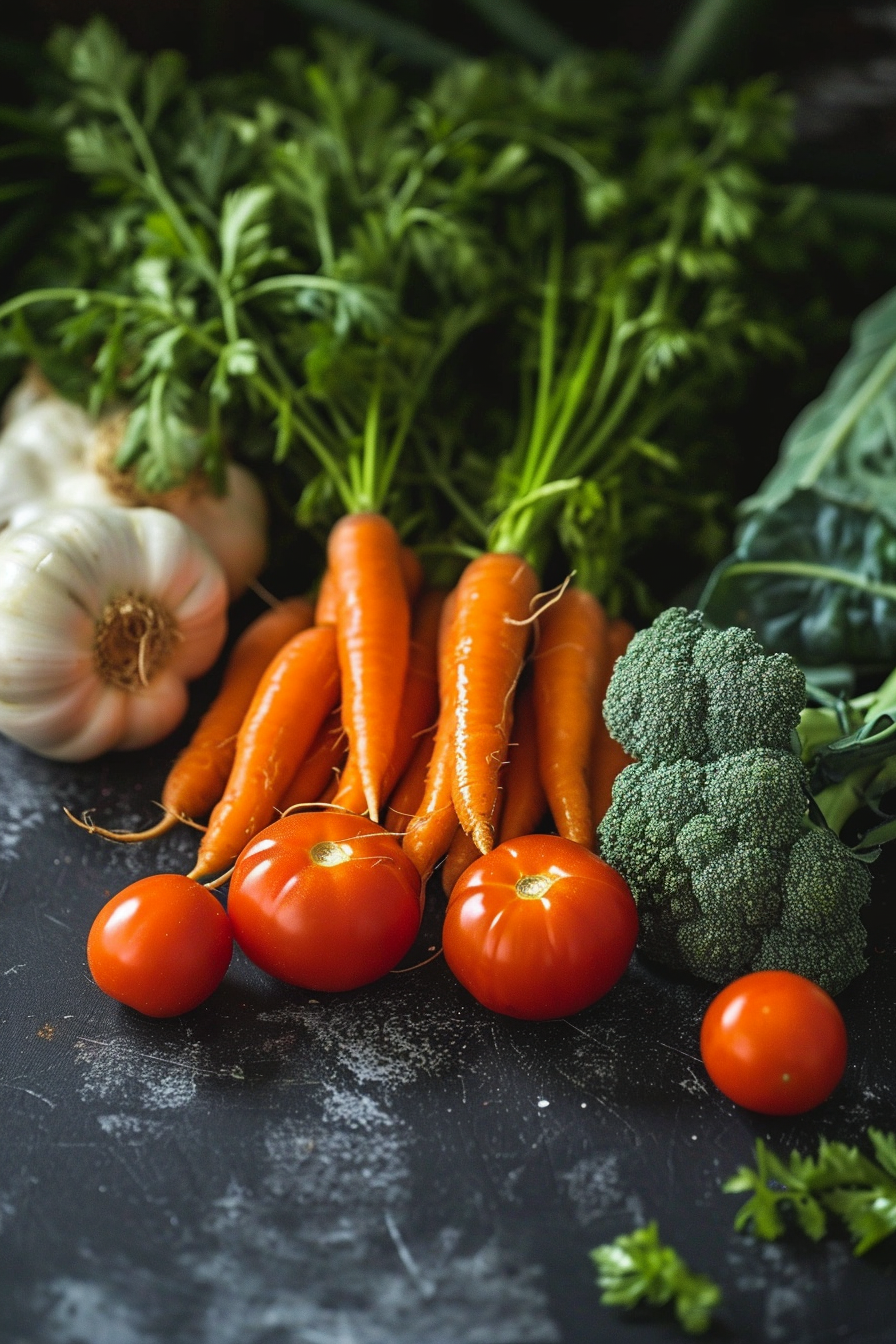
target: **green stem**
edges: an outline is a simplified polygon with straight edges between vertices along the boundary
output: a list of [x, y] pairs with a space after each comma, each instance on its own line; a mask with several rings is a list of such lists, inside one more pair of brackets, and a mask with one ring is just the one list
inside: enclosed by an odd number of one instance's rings
[[588, 381], [592, 374], [602, 343], [606, 323], [604, 310], [598, 309], [589, 336], [574, 372], [568, 379], [562, 405], [548, 441], [531, 481], [530, 488], [545, 484], [565, 443], [569, 429], [586, 393]]
[[364, 427], [362, 469], [362, 496], [357, 502], [357, 511], [364, 512], [377, 510], [378, 451], [380, 416], [382, 393], [382, 381], [379, 377], [369, 400]]
[[832, 567], [796, 561], [742, 561], [727, 566], [719, 576], [720, 582], [732, 577], [756, 574], [781, 574], [836, 583], [859, 590], [870, 595], [883, 597], [891, 601], [896, 601], [896, 585], [890, 585], [867, 579], [860, 575]]
[[845, 779], [822, 790], [815, 796], [815, 800], [830, 829], [839, 836], [843, 827], [850, 818], [866, 804], [866, 787], [876, 776], [880, 768], [879, 763], [868, 766], [860, 767]]
[[420, 445], [420, 452], [427, 469], [428, 477], [440, 490], [472, 529], [486, 542], [489, 535], [489, 528], [461, 493], [455, 487], [448, 473], [444, 471], [424, 445]]
[[537, 388], [532, 427], [520, 479], [520, 488], [525, 494], [531, 489], [538, 467], [543, 441], [547, 428], [554, 366], [563, 260], [562, 239], [558, 232], [552, 243], [545, 288], [545, 294], [540, 327], [540, 344]]

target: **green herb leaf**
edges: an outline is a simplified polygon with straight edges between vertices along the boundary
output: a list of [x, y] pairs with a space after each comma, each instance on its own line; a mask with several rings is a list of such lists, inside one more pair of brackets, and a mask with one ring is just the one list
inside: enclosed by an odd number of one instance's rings
[[852, 1146], [820, 1139], [817, 1158], [804, 1157], [794, 1150], [786, 1163], [779, 1158], [760, 1140], [756, 1140], [756, 1168], [742, 1167], [722, 1188], [727, 1193], [751, 1192], [751, 1198], [740, 1208], [734, 1223], [736, 1230], [746, 1230], [764, 1240], [776, 1240], [786, 1231], [785, 1211], [793, 1211], [802, 1230], [815, 1241], [827, 1233], [826, 1210], [837, 1215], [845, 1224], [855, 1244], [854, 1253], [859, 1256], [896, 1230], [896, 1136], [868, 1129], [879, 1165]]
[[591, 1250], [590, 1255], [596, 1267], [598, 1286], [602, 1289], [601, 1302], [605, 1305], [632, 1308], [644, 1303], [654, 1306], [673, 1305], [677, 1321], [688, 1334], [704, 1333], [711, 1324], [713, 1311], [723, 1299], [719, 1287], [707, 1276], [693, 1273], [676, 1251], [660, 1242], [657, 1223], [653, 1221], [645, 1227], [617, 1237], [613, 1242]]

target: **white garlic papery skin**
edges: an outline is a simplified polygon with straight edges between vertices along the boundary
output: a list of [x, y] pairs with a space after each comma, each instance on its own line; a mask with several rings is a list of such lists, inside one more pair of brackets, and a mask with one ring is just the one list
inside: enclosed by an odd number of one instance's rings
[[237, 464], [229, 463], [226, 468], [227, 493], [222, 496], [188, 485], [159, 496], [159, 506], [174, 514], [196, 531], [216, 557], [226, 576], [231, 599], [238, 597], [257, 577], [264, 566], [267, 554], [267, 511], [265, 498], [259, 483], [249, 471]]
[[[0, 528], [20, 525], [32, 519], [59, 495], [71, 503], [72, 492], [64, 483], [70, 486], [74, 478], [85, 474], [85, 452], [93, 427], [89, 416], [75, 404], [53, 395], [39, 399], [13, 415], [0, 436]], [[93, 502], [112, 502], [109, 494], [102, 482], [91, 473], [99, 489]]]
[[153, 508], [82, 507], [49, 510], [29, 525], [0, 533], [0, 732], [44, 756], [69, 762], [89, 759], [111, 749], [139, 748], [160, 740], [178, 724], [187, 706], [186, 683], [208, 670], [220, 651], [226, 634], [227, 587], [222, 570], [200, 539], [174, 516]]
[[139, 488], [132, 473], [116, 471], [114, 463], [127, 426], [127, 411], [114, 412], [95, 423], [79, 406], [58, 396], [38, 371], [31, 368], [7, 400], [4, 410], [4, 428], [0, 436], [0, 529], [27, 525], [49, 507], [65, 507], [75, 504], [155, 507], [172, 513], [199, 533], [223, 568], [232, 600], [244, 592], [263, 569], [267, 553], [267, 511], [264, 493], [254, 476], [244, 467], [229, 462], [226, 467], [226, 494], [215, 495], [201, 477], [157, 496]]

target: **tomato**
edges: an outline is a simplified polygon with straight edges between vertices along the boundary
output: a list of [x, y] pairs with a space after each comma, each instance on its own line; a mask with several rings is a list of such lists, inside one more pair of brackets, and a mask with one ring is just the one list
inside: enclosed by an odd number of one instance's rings
[[260, 833], [241, 853], [231, 879], [228, 906], [236, 940], [249, 958], [265, 971], [293, 985], [320, 991], [350, 990], [377, 979], [392, 969], [410, 948], [416, 936], [422, 911], [420, 874], [392, 836], [366, 819], [344, 813], [312, 813], [287, 815]]
[[702, 1058], [711, 1079], [724, 1094], [741, 1106], [764, 1114], [793, 1115], [808, 1111], [826, 1099], [843, 1076], [847, 1054], [847, 1036], [841, 1013], [830, 996], [813, 982], [787, 971], [761, 971], [742, 977], [729, 984], [710, 1004], [703, 1019], [700, 1041]]
[[638, 923], [635, 903], [624, 880], [609, 866], [577, 843], [555, 836], [533, 835], [508, 841], [473, 863], [461, 876], [451, 894], [442, 935], [445, 960], [460, 981], [486, 1008], [515, 1017], [535, 1020], [562, 1017], [585, 1008], [606, 993], [625, 971], [637, 941]]
[[182, 875], [152, 875], [129, 886], [112, 898], [96, 916], [88, 937], [87, 952], [89, 968], [99, 988], [114, 999], [151, 1017], [174, 1017], [198, 1006], [219, 986], [232, 957], [232, 938], [229, 920], [219, 901], [202, 885]]

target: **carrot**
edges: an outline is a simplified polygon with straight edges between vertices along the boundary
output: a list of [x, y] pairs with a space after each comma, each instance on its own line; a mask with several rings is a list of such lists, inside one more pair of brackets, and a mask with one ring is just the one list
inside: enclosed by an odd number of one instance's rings
[[273, 659], [258, 686], [237, 738], [235, 759], [223, 796], [213, 811], [191, 877], [205, 877], [226, 867], [255, 835], [273, 819], [276, 805], [301, 761], [305, 758], [320, 728], [340, 696], [336, 636], [331, 626], [305, 629], [288, 642]]
[[[330, 570], [326, 570], [320, 584], [315, 612], [315, 624], [336, 624], [338, 616], [338, 592], [335, 579]], [[400, 565], [409, 603], [414, 604], [423, 586], [425, 577], [422, 565], [415, 552], [410, 547], [402, 546], [400, 550]]]
[[419, 596], [424, 586], [425, 578], [423, 567], [416, 553], [411, 547], [401, 545], [399, 558], [403, 578], [409, 602], [413, 605]]
[[[393, 751], [382, 785], [382, 796], [388, 798], [405, 771], [415, 751], [420, 734], [434, 724], [438, 711], [437, 654], [438, 633], [445, 592], [433, 590], [424, 594], [415, 608], [411, 634], [407, 672], [402, 695], [401, 710]], [[334, 801], [352, 812], [364, 811], [364, 793], [357, 758], [350, 755]]]
[[538, 761], [538, 746], [533, 688], [531, 680], [525, 680], [516, 697], [513, 724], [507, 764], [501, 772], [503, 804], [498, 834], [500, 843], [533, 833], [544, 816], [547, 802], [541, 780]]
[[424, 794], [427, 771], [432, 754], [435, 737], [434, 727], [418, 739], [415, 751], [402, 777], [398, 782], [390, 798], [385, 828], [393, 834], [404, 834], [410, 821], [420, 807]]
[[506, 755], [513, 693], [521, 670], [530, 631], [531, 605], [538, 592], [537, 574], [523, 558], [514, 554], [489, 552], [470, 562], [458, 583], [457, 609], [452, 631], [450, 659], [453, 683], [455, 756], [452, 795], [459, 822], [484, 854], [490, 851], [495, 841], [491, 818], [495, 808], [499, 772]]
[[444, 894], [449, 897], [457, 881], [470, 865], [482, 856], [480, 851], [473, 839], [458, 825], [441, 869], [441, 881]]
[[331, 572], [326, 570], [321, 581], [314, 613], [314, 624], [319, 625], [336, 625], [338, 616], [338, 593], [335, 580]]
[[88, 829], [109, 839], [131, 842], [155, 838], [168, 832], [181, 821], [191, 821], [207, 815], [223, 794], [234, 759], [238, 731], [263, 673], [278, 650], [293, 636], [311, 624], [313, 610], [305, 599], [296, 597], [285, 600], [253, 621], [241, 635], [232, 649], [218, 694], [200, 721], [189, 743], [177, 758], [168, 775], [162, 793], [163, 818], [155, 825], [141, 832], [117, 832], [90, 825]]
[[603, 720], [602, 707], [607, 688], [616, 661], [625, 651], [635, 632], [633, 627], [625, 620], [617, 619], [608, 623], [606, 650], [598, 683], [596, 700], [597, 712], [591, 759], [591, 785], [592, 809], [595, 826], [600, 823], [611, 803], [613, 782], [617, 776], [632, 760], [618, 743], [610, 737]]
[[332, 529], [328, 545], [328, 561], [338, 592], [337, 642], [342, 683], [342, 718], [348, 736], [350, 756], [355, 757], [369, 816], [373, 822], [378, 821], [383, 782], [395, 743], [408, 656], [410, 612], [401, 564], [399, 537], [392, 526], [381, 514], [363, 513], [344, 516]]
[[418, 809], [407, 825], [403, 847], [425, 880], [436, 863], [448, 850], [457, 826], [457, 819], [451, 794], [452, 788], [454, 756], [454, 686], [452, 673], [453, 631], [457, 600], [456, 588], [444, 603], [440, 623], [438, 652], [439, 690], [441, 705], [435, 738], [427, 769], [425, 789]]
[[281, 811], [293, 805], [317, 801], [334, 778], [345, 757], [346, 741], [341, 722], [340, 710], [336, 707], [328, 716], [322, 725], [306, 757], [300, 765], [279, 801], [278, 806]]
[[596, 714], [595, 701], [606, 642], [606, 618], [602, 607], [588, 591], [569, 587], [538, 618], [538, 645], [534, 657], [534, 697], [540, 775], [559, 835], [593, 849], [594, 838], [588, 775]]

